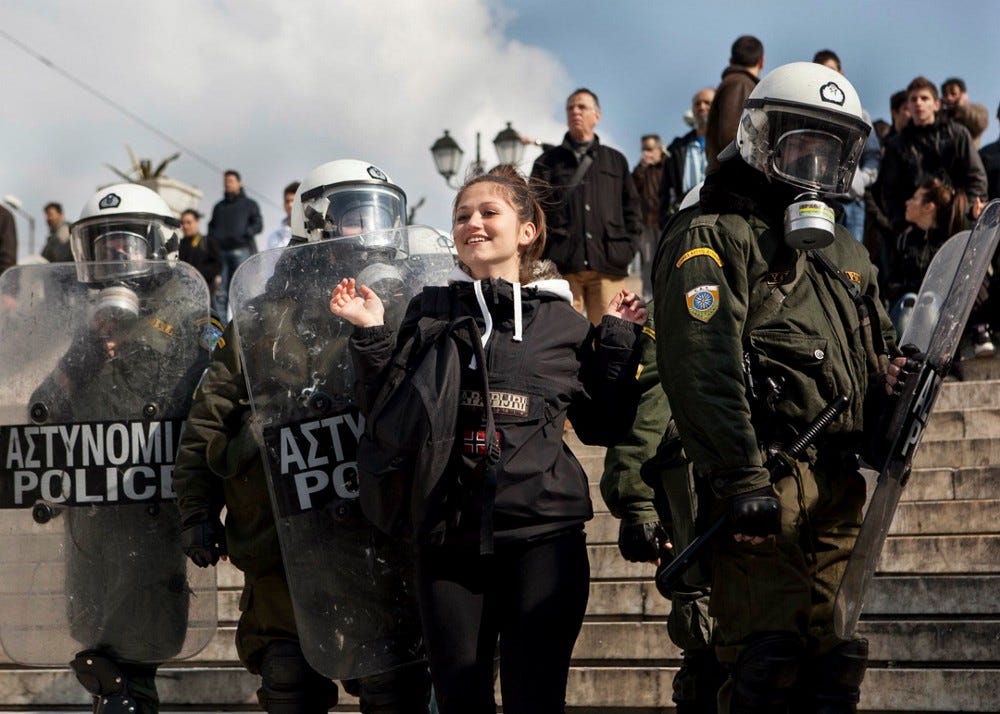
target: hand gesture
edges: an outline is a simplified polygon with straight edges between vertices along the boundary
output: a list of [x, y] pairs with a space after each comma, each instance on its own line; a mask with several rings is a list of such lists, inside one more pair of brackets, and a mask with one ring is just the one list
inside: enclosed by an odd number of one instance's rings
[[384, 324], [384, 305], [376, 293], [365, 285], [357, 286], [355, 278], [344, 278], [333, 290], [330, 302], [330, 311], [336, 315], [359, 327], [367, 327], [380, 326]]
[[622, 290], [613, 297], [608, 306], [604, 314], [620, 318], [639, 325], [644, 324], [648, 318], [648, 311], [643, 300], [636, 294], [626, 290]]

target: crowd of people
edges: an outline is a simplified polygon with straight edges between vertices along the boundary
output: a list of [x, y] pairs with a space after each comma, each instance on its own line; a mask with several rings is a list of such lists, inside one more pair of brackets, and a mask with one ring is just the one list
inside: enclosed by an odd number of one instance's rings
[[[250, 298], [230, 290], [235, 269], [254, 254], [263, 222], [237, 171], [229, 171], [203, 237], [195, 209], [176, 218], [153, 192], [124, 184], [99, 191], [72, 227], [57, 202], [46, 205], [48, 261], [111, 261], [120, 267], [76, 273], [114, 309], [79, 329], [66, 356], [31, 400], [33, 420], [98, 419], [75, 402], [137, 386], [136, 377], [119, 365], [130, 341], [171, 342], [186, 319], [168, 278], [151, 274], [145, 261], [178, 256], [201, 273], [216, 315], [204, 356], [146, 348], [142, 370], [168, 380], [149, 360], [173, 363], [171, 382], [157, 385], [186, 421], [172, 469], [176, 505], [141, 510], [140, 518], [173, 517], [175, 529], [146, 530], [203, 569], [229, 558], [245, 575], [236, 640], [241, 663], [262, 678], [258, 698], [266, 712], [326, 712], [339, 698], [331, 667], [368, 712], [493, 713], [497, 661], [504, 712], [563, 712], [572, 651], [586, 612], [591, 577], [583, 525], [593, 514], [586, 474], [562, 439], [569, 428], [584, 442], [609, 446], [601, 492], [619, 524], [621, 557], [663, 568], [716, 517], [728, 517], [727, 535], [672, 588], [668, 634], [684, 654], [673, 692], [678, 713], [855, 713], [867, 661], [868, 642], [833, 631], [833, 600], [861, 523], [866, 491], [859, 464], [885, 461], [878, 427], [921, 360], [897, 345], [923, 274], [942, 242], [974, 222], [998, 189], [1000, 142], [976, 150], [987, 122], [959, 78], [937, 85], [919, 76], [891, 100], [892, 124], [873, 122], [830, 49], [765, 74], [762, 42], [747, 35], [736, 39], [719, 86], [694, 91], [687, 131], [665, 147], [658, 134], [643, 135], [638, 167], [598, 139], [601, 103], [593, 90], [578, 88], [566, 99], [566, 136], [543, 151], [527, 177], [507, 165], [468, 179], [456, 195], [452, 212], [453, 266], [440, 285], [406, 293], [404, 275], [422, 256], [396, 243], [407, 221], [405, 193], [377, 166], [347, 159], [324, 164], [284, 189], [285, 221], [266, 240], [277, 257], [262, 293]], [[303, 612], [301, 569], [317, 562], [293, 548], [296, 517], [336, 523], [330, 543], [349, 537], [364, 566], [343, 569], [344, 576], [392, 583], [394, 598], [365, 602], [339, 633], [342, 650], [359, 638], [360, 663], [338, 669], [314, 658], [312, 623], [338, 613]], [[100, 712], [110, 701], [146, 713], [158, 711], [155, 666], [180, 650], [133, 657], [114, 637], [136, 638], [135, 630], [93, 632], [74, 621], [74, 632], [91, 631], [72, 665]], [[446, 452], [421, 460], [409, 452], [381, 454], [390, 469], [409, 471], [402, 489], [381, 485], [364, 447], [380, 420], [415, 419], [417, 411], [392, 412], [385, 393], [410, 387], [420, 396], [421, 359], [439, 365], [429, 444]], [[999, 325], [993, 279], [973, 313], [971, 340], [976, 357], [995, 353], [989, 324]], [[795, 434], [840, 397], [846, 406], [805, 453], [785, 453]], [[296, 460], [353, 469], [357, 477], [304, 489], [318, 471], [288, 471]], [[375, 528], [370, 487], [401, 528]], [[313, 434], [320, 424], [356, 424], [327, 445]], [[644, 294], [630, 292], [626, 280], [638, 253]], [[141, 582], [124, 568], [108, 577], [126, 591]], [[159, 628], [183, 640], [184, 617], [174, 615]], [[349, 586], [337, 588], [332, 609], [351, 610]], [[148, 418], [151, 404], [135, 397], [136, 419]], [[296, 414], [270, 426], [261, 414]], [[123, 333], [113, 325], [142, 315]], [[0, 209], [0, 231], [13, 231]], [[475, 325], [467, 339], [457, 325]]]

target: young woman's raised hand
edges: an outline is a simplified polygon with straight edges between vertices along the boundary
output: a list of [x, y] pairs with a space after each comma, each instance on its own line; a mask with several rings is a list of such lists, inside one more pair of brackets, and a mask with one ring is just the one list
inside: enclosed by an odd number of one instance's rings
[[330, 311], [334, 314], [343, 318], [355, 326], [364, 327], [380, 326], [384, 324], [384, 305], [376, 293], [365, 285], [357, 286], [355, 278], [344, 278], [333, 290], [330, 302]]
[[626, 290], [622, 290], [613, 297], [605, 311], [605, 315], [615, 316], [631, 322], [635, 324], [644, 324], [648, 318], [648, 311], [643, 300], [636, 294]]

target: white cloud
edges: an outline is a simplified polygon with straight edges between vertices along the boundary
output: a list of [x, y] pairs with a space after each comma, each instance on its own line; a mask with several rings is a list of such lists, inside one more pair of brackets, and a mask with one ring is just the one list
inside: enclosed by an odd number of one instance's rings
[[[555, 140], [564, 132], [561, 103], [571, 84], [566, 71], [548, 52], [504, 38], [504, 9], [489, 1], [454, 3], [444, 0], [405, 2], [218, 2], [211, 5], [193, 0], [143, 4], [100, 0], [92, 3], [33, 3], [5, 9], [5, 31], [222, 168], [239, 168], [247, 184], [279, 203], [282, 186], [326, 160], [349, 157], [369, 159], [384, 168], [407, 192], [412, 202], [428, 197], [417, 220], [446, 226], [452, 195], [434, 169], [428, 148], [446, 126], [472, 159], [475, 131], [482, 131], [484, 161], [496, 161], [491, 139], [509, 120], [524, 133]], [[0, 117], [0, 194], [17, 193], [39, 220], [36, 250], [40, 250], [45, 231], [40, 208], [47, 200], [61, 200], [71, 220], [97, 185], [115, 180], [104, 163], [127, 169], [126, 142], [141, 156], [159, 160], [175, 148], [0, 38], [0, 61], [6, 69], [4, 111]], [[187, 154], [169, 168], [169, 175], [198, 184], [206, 194], [201, 207], [207, 211], [221, 193], [221, 177]], [[281, 212], [262, 203], [266, 222], [272, 226]]]

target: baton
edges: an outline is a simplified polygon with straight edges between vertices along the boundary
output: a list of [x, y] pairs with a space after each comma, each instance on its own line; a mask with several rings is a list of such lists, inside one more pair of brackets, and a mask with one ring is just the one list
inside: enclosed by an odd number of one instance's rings
[[[700, 555], [702, 551], [728, 523], [729, 517], [728, 512], [720, 517], [702, 534], [695, 539], [674, 559], [665, 567], [657, 571], [655, 578], [656, 588], [668, 600], [678, 581]], [[849, 405], [849, 399], [842, 395], [833, 399], [789, 446], [784, 452], [788, 457], [795, 458], [800, 457], [815, 440]], [[763, 465], [771, 474], [771, 483], [781, 479], [785, 474], [778, 475], [785, 463], [781, 456], [773, 455]]]

